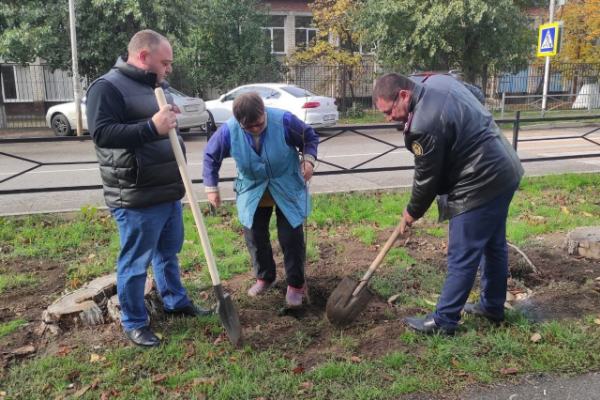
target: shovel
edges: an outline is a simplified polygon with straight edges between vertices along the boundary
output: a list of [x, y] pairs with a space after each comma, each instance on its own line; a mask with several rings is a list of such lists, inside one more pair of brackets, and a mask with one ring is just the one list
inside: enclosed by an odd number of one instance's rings
[[[217, 311], [226, 330], [232, 345], [236, 347], [241, 336], [239, 318], [229, 294], [224, 294], [213, 254], [202, 215], [199, 207], [197, 198], [192, 186], [192, 182], [187, 171], [187, 166], [175, 129], [170, 129], [168, 134], [175, 156], [186, 190], [187, 194], [206, 258], [217, 302]], [[161, 108], [167, 104], [165, 96], [162, 88], [156, 88], [155, 93], [158, 103]]]
[[367, 305], [375, 295], [368, 289], [367, 284], [370, 279], [385, 257], [400, 234], [401, 226], [401, 222], [396, 228], [378, 255], [360, 281], [350, 276], [345, 276], [342, 281], [330, 296], [326, 305], [326, 314], [328, 319], [333, 325], [340, 326], [345, 326], [349, 324], [365, 309]]

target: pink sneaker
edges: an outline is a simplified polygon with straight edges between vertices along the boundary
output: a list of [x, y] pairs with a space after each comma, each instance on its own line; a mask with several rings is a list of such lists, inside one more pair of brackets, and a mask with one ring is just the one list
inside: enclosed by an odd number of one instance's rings
[[300, 308], [302, 305], [304, 287], [300, 289], [294, 288], [290, 286], [288, 286], [287, 290], [286, 299], [286, 303], [288, 308]]
[[257, 280], [257, 282], [249, 289], [248, 294], [249, 297], [255, 297], [263, 294], [272, 288], [276, 283], [276, 279], [272, 282], [268, 282], [263, 280]]

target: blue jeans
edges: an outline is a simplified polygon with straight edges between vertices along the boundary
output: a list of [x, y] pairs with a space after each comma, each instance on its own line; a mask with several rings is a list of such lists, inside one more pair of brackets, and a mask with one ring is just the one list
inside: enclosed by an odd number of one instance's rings
[[437, 325], [451, 330], [455, 329], [461, 316], [461, 311], [467, 300], [475, 280], [478, 268], [481, 264], [481, 304], [487, 312], [500, 316], [504, 316], [504, 305], [506, 297], [508, 270], [508, 252], [506, 238], [506, 221], [510, 203], [517, 188], [518, 184], [499, 196], [479, 207], [450, 219], [448, 254], [448, 272], [444, 286], [433, 317]]
[[156, 285], [163, 300], [165, 309], [172, 311], [181, 309], [190, 303], [187, 292], [181, 283], [180, 271], [177, 254], [181, 251], [184, 237], [182, 206], [180, 200], [137, 209], [110, 208], [119, 228], [121, 248], [117, 264], [117, 289], [122, 312], [121, 320], [125, 331], [131, 331], [146, 326], [148, 317], [147, 311], [144, 301], [144, 291], [148, 265], [152, 262]]

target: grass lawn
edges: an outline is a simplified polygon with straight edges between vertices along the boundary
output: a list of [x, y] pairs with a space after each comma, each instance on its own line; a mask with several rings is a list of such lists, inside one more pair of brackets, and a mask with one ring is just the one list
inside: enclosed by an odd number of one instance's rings
[[[16, 358], [0, 370], [0, 398], [66, 398], [72, 395], [85, 399], [109, 398], [270, 399], [310, 398], [355, 399], [389, 399], [412, 393], [457, 391], [474, 384], [487, 384], [536, 371], [567, 373], [580, 373], [600, 369], [600, 314], [591, 312], [568, 320], [531, 321], [523, 311], [507, 310], [507, 323], [497, 327], [467, 316], [455, 337], [424, 337], [402, 327], [401, 316], [424, 315], [433, 310], [445, 277], [445, 269], [428, 257], [430, 252], [443, 260], [439, 248], [428, 250], [432, 243], [444, 243], [448, 223], [437, 224], [437, 211], [433, 207], [412, 232], [413, 248], [402, 238], [371, 282], [372, 289], [379, 297], [376, 321], [366, 317], [346, 329], [331, 328], [322, 313], [322, 302], [315, 290], [314, 307], [321, 310], [294, 319], [272, 305], [283, 299], [278, 292], [263, 300], [248, 299], [243, 290], [248, 288], [250, 262], [235, 209], [230, 203], [205, 219], [222, 280], [241, 290], [236, 295], [236, 308], [243, 313], [247, 335], [243, 347], [235, 349], [227, 342], [219, 318], [171, 319], [156, 325], [154, 330], [163, 336], [165, 345], [147, 351], [126, 344], [116, 324], [111, 339], [108, 328], [88, 328], [46, 341], [43, 346], [34, 342], [38, 353], [32, 358]], [[26, 217], [0, 217], [0, 302], [45, 284], [43, 274], [19, 272], [19, 265], [43, 262], [64, 266], [64, 287], [71, 290], [100, 275], [114, 272], [119, 246], [116, 224], [108, 214], [86, 207], [76, 215], [34, 215]], [[365, 261], [373, 258], [397, 222], [410, 193], [394, 191], [379, 193], [314, 195], [313, 211], [309, 219], [307, 259], [320, 280], [335, 288], [346, 268], [362, 255]], [[510, 242], [533, 251], [540, 246], [539, 237], [557, 235], [579, 226], [600, 225], [600, 176], [596, 174], [571, 174], [524, 179], [510, 208], [507, 231]], [[197, 304], [212, 305], [211, 284], [190, 209], [185, 211], [185, 242], [180, 257], [183, 282]], [[0, 348], [11, 350], [27, 320], [17, 316], [7, 318], [0, 314]], [[542, 283], [545, 289], [568, 287], [588, 293], [595, 282], [582, 279], [567, 282], [555, 281]], [[387, 306], [386, 299], [400, 293], [394, 307]], [[276, 243], [276, 229], [272, 219], [272, 240]], [[537, 333], [541, 339], [534, 343], [530, 338]], [[574, 269], [582, 261], [573, 261]], [[249, 315], [264, 316], [252, 320]], [[336, 259], [336, 265], [325, 262]]]

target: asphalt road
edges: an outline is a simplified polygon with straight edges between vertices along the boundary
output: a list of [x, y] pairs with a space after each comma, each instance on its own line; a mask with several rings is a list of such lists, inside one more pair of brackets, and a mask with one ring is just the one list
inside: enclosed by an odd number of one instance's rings
[[[2, 143], [0, 150], [0, 215], [5, 215], [78, 210], [85, 205], [105, 207], [101, 190], [91, 190], [17, 194], [3, 194], [2, 191], [36, 188], [97, 185], [101, 184], [92, 141], [76, 142]], [[319, 172], [335, 171], [344, 168], [352, 169], [366, 162], [361, 168], [377, 168], [395, 166], [413, 166], [413, 156], [403, 148], [393, 148], [403, 145], [402, 133], [394, 129], [365, 131], [372, 139], [350, 132], [324, 141], [319, 147], [319, 160], [315, 170]], [[592, 127], [530, 131], [522, 131], [518, 148], [519, 156], [524, 159], [600, 153], [600, 132], [591, 133], [587, 138], [557, 139], [557, 137], [580, 136], [592, 130]], [[310, 183], [311, 193], [354, 191], [404, 187], [411, 187], [413, 170], [401, 171], [315, 176]], [[600, 158], [524, 163], [527, 175], [539, 175], [569, 172], [600, 172]], [[201, 179], [203, 151], [207, 137], [199, 135], [185, 140], [186, 144], [189, 169], [192, 179]], [[235, 177], [235, 164], [231, 158], [224, 162], [221, 172], [222, 179]], [[232, 182], [222, 182], [221, 187], [223, 199], [233, 199]], [[66, 165], [45, 165], [15, 177], [16, 175], [36, 166], [36, 162], [45, 164], [56, 163], [74, 163]], [[198, 184], [195, 188], [199, 199], [206, 200], [202, 185]], [[393, 150], [381, 157], [379, 155], [389, 150]], [[520, 142], [533, 139], [538, 141]]]

